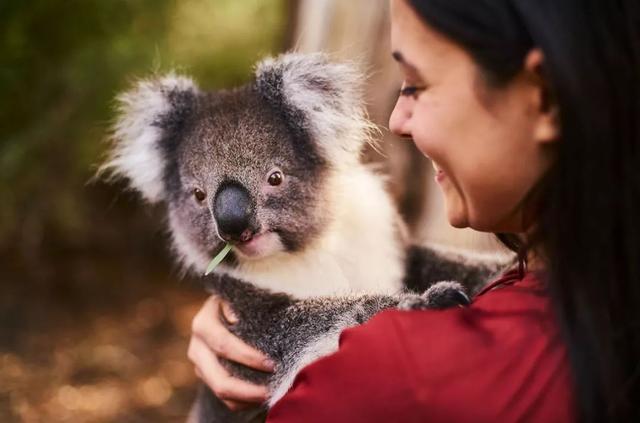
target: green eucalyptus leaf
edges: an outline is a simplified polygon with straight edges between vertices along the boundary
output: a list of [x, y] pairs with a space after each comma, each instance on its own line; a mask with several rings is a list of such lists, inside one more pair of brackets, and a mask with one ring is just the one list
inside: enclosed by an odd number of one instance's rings
[[205, 274], [205, 276], [211, 273], [222, 261], [227, 255], [233, 246], [229, 243], [227, 243], [223, 249], [212, 259], [207, 268]]

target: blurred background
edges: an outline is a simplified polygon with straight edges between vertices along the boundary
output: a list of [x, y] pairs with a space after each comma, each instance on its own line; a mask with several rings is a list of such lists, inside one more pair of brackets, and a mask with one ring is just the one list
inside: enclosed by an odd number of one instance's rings
[[[203, 88], [213, 89], [238, 85], [250, 80], [252, 65], [261, 58], [290, 49], [331, 52], [336, 59], [359, 60], [369, 72], [368, 106], [372, 120], [385, 127], [401, 82], [389, 53], [387, 0], [68, 0], [60, 3], [47, 0], [3, 0], [0, 4], [0, 422], [115, 422], [184, 421], [194, 394], [195, 379], [186, 354], [191, 319], [206, 297], [196, 281], [180, 277], [168, 253], [162, 210], [147, 207], [133, 194], [124, 192], [124, 187], [91, 180], [106, 149], [104, 141], [113, 113], [113, 98], [137, 77], [177, 69], [194, 77]], [[492, 240], [470, 231], [451, 230], [443, 219], [439, 194], [431, 185], [431, 166], [408, 142], [396, 139], [383, 130], [382, 154], [367, 150], [364, 160], [381, 163], [383, 172], [389, 175], [389, 187], [416, 239], [486, 250], [497, 247]]]

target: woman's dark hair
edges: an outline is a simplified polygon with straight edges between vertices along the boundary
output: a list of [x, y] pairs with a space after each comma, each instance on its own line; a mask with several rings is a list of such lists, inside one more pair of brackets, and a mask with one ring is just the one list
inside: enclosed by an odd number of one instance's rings
[[[640, 421], [640, 0], [407, 0], [415, 12], [429, 25], [463, 47], [470, 53], [491, 85], [505, 84], [521, 70], [527, 53], [536, 46], [544, 53], [544, 74], [559, 112], [561, 139], [556, 144], [557, 160], [541, 188], [542, 203], [536, 222], [535, 248], [543, 252], [548, 262], [547, 284], [568, 346], [581, 422]], [[511, 238], [502, 236], [517, 248], [521, 247]]]

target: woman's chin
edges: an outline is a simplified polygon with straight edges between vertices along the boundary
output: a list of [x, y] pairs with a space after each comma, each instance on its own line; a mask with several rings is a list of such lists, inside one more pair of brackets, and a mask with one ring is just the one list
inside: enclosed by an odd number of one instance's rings
[[447, 200], [446, 210], [447, 218], [449, 223], [452, 227], [459, 228], [466, 228], [470, 226], [469, 223], [468, 212], [467, 214], [466, 209], [460, 201], [456, 201], [454, 200], [451, 205]]
[[449, 223], [452, 227], [460, 229], [467, 228], [469, 227], [469, 224], [467, 220], [463, 218], [456, 216], [454, 217], [449, 217]]

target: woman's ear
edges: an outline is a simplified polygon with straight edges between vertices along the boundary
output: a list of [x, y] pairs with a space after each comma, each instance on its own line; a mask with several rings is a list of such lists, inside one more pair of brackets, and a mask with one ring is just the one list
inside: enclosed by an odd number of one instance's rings
[[533, 111], [537, 116], [534, 130], [534, 134], [535, 141], [542, 143], [549, 143], [558, 141], [560, 133], [558, 114], [558, 107], [544, 71], [544, 56], [541, 49], [535, 47], [526, 55], [524, 63], [524, 72], [527, 77], [533, 86], [532, 95]]

